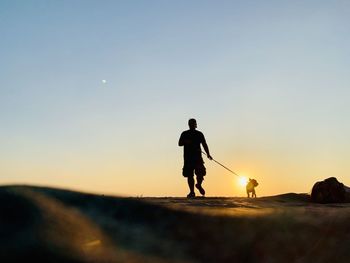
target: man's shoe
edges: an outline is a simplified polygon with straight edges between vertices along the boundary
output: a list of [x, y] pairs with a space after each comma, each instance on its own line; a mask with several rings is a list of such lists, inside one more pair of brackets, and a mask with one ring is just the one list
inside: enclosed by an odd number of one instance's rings
[[197, 184], [195, 186], [203, 196], [205, 195], [205, 191], [202, 187], [201, 185]]
[[190, 192], [187, 196], [187, 198], [194, 198], [195, 197], [195, 193], [194, 192]]

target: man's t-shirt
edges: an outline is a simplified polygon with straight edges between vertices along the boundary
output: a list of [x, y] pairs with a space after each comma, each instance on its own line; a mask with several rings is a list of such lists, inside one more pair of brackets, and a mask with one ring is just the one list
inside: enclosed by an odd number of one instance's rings
[[180, 137], [180, 142], [181, 140], [185, 141], [189, 140], [191, 142], [189, 143], [185, 143], [184, 146], [184, 158], [185, 162], [195, 162], [202, 161], [201, 150], [200, 144], [206, 143], [205, 138], [202, 132], [195, 130], [187, 130], [182, 133]]

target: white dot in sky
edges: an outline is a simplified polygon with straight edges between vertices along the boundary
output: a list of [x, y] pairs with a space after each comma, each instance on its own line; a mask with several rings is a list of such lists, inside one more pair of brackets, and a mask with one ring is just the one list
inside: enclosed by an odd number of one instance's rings
[[107, 82], [104, 78], [102, 81], [103, 85], [104, 84]]

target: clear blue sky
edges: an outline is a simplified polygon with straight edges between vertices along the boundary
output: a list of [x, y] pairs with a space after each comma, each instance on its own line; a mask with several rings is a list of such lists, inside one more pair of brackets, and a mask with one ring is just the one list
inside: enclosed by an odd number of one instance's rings
[[[81, 190], [129, 195], [185, 195], [187, 191], [186, 181], [181, 177], [182, 149], [176, 145], [180, 133], [187, 128], [187, 118], [198, 118], [198, 128], [206, 135], [213, 157], [240, 173], [257, 178], [260, 183], [258, 193], [268, 195], [283, 192], [308, 192], [315, 181], [334, 175], [346, 184], [350, 184], [350, 143], [348, 138], [350, 133], [350, 1], [105, 1], [8, 1], [0, 0], [0, 183], [28, 183], [67, 187]], [[241, 195], [245, 192], [237, 187], [228, 173], [208, 160], [206, 186], [209, 195]]]

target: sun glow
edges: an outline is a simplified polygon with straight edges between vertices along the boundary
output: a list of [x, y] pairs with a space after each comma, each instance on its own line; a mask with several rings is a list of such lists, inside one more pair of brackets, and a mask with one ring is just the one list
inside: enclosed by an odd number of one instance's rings
[[240, 186], [246, 186], [248, 181], [247, 177], [241, 176], [238, 178], [238, 182]]

